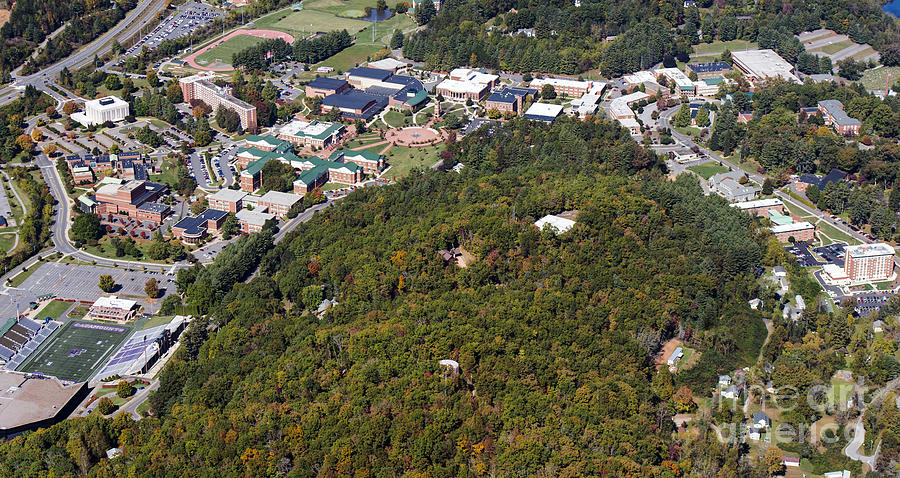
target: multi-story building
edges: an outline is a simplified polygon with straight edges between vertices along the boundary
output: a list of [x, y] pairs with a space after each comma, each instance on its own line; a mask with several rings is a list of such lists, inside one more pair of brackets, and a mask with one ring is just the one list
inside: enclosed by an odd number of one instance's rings
[[323, 98], [322, 103], [322, 110], [328, 112], [335, 108], [339, 109], [343, 118], [354, 119], [362, 119], [367, 120], [373, 116], [388, 104], [388, 98], [374, 95], [355, 89], [351, 89], [342, 93], [330, 95]]
[[365, 174], [378, 174], [385, 168], [385, 156], [365, 150], [338, 150], [330, 158], [331, 161], [340, 161], [353, 163], [362, 168]]
[[894, 260], [894, 250], [890, 245], [883, 243], [874, 243], [845, 247], [845, 271], [851, 282], [882, 281], [889, 279], [893, 274]]
[[172, 227], [172, 232], [174, 236], [180, 238], [184, 242], [191, 244], [199, 243], [207, 234], [217, 232], [223, 225], [228, 213], [224, 211], [212, 209], [208, 209], [199, 215], [194, 217], [186, 217], [181, 220]]
[[734, 203], [731, 206], [736, 208], [753, 216], [758, 216], [767, 217], [770, 211], [774, 211], [778, 213], [783, 213], [783, 203], [780, 199], [774, 198], [769, 199], [763, 199]]
[[794, 74], [795, 70], [793, 66], [787, 62], [771, 49], [765, 49], [761, 50], [754, 50], [736, 51], [732, 52], [732, 58], [734, 67], [741, 71], [753, 84], [771, 78], [780, 78], [795, 83], [801, 83], [798, 77]]
[[466, 68], [458, 68], [451, 71], [449, 77], [437, 85], [436, 92], [449, 101], [462, 102], [470, 100], [477, 102], [485, 98], [491, 90], [497, 83], [500, 78], [496, 75], [489, 74]]
[[295, 194], [304, 194], [329, 182], [336, 182], [346, 184], [354, 184], [362, 181], [364, 176], [363, 168], [352, 162], [347, 162], [325, 161], [314, 157], [306, 159], [303, 167], [299, 168], [302, 171], [294, 182], [293, 187]]
[[324, 149], [340, 141], [341, 136], [346, 132], [346, 128], [342, 125], [338, 123], [313, 121], [311, 122], [295, 120], [280, 128], [278, 134], [278, 138], [300, 147]]
[[121, 179], [130, 180], [148, 180], [148, 168], [152, 168], [149, 159], [144, 159], [140, 152], [123, 152], [118, 154], [102, 155], [94, 155], [87, 153], [66, 156], [65, 160], [73, 178], [75, 184], [93, 183], [95, 177], [99, 177], [113, 173]]
[[833, 127], [838, 134], [845, 136], [852, 136], [858, 134], [861, 123], [860, 121], [847, 115], [841, 102], [837, 100], [823, 100], [818, 102], [818, 109], [822, 114], [823, 119], [826, 125]]
[[554, 89], [557, 95], [573, 97], [579, 97], [589, 92], [593, 86], [593, 82], [589, 81], [581, 81], [562, 78], [543, 78], [541, 79], [535, 79], [531, 81], [530, 86], [539, 91], [546, 85], [551, 85]]
[[504, 114], [510, 113], [521, 114], [523, 111], [524, 103], [528, 96], [534, 96], [538, 91], [532, 88], [510, 87], [506, 87], [499, 91], [493, 92], [487, 99], [485, 108], [489, 111], [494, 109]]
[[273, 151], [278, 152], [287, 152], [291, 150], [291, 145], [285, 141], [270, 135], [261, 136], [253, 135], [249, 135], [245, 140], [247, 147], [253, 147], [262, 151], [271, 152]]
[[338, 94], [350, 89], [350, 85], [347, 81], [339, 79], [323, 77], [318, 77], [305, 86], [305, 95], [310, 98], [317, 97], [322, 97], [334, 94]]
[[242, 209], [236, 215], [240, 228], [241, 232], [247, 234], [258, 232], [262, 229], [266, 222], [276, 217], [272, 214], [259, 212], [254, 210]]
[[210, 107], [215, 112], [220, 106], [235, 112], [239, 115], [242, 129], [251, 132], [257, 132], [257, 114], [256, 107], [249, 104], [232, 96], [230, 88], [217, 86], [212, 81], [215, 76], [211, 73], [202, 73], [188, 77], [179, 80], [184, 100], [190, 102], [197, 100], [201, 101]]
[[248, 192], [229, 189], [225, 189], [221, 189], [214, 194], [207, 197], [210, 209], [228, 212], [235, 213], [242, 209], [242, 201]]
[[277, 191], [267, 191], [258, 201], [259, 209], [265, 209], [268, 213], [273, 214], [278, 217], [282, 217], [286, 215], [292, 207], [303, 199], [301, 195]]
[[262, 184], [262, 170], [271, 158], [271, 156], [266, 155], [247, 165], [240, 173], [239, 184], [242, 191], [250, 193], [260, 188]]
[[129, 113], [129, 104], [121, 99], [114, 96], [109, 96], [85, 102], [85, 111], [71, 114], [73, 119], [88, 126], [102, 124], [108, 121], [115, 122], [124, 120]]
[[682, 71], [677, 68], [661, 68], [656, 70], [657, 77], [661, 76], [667, 78], [674, 87], [673, 91], [675, 96], [685, 96], [689, 98], [694, 98], [697, 94], [697, 87]]
[[98, 214], [125, 214], [136, 219], [153, 221], [159, 223], [169, 214], [170, 210], [169, 206], [154, 202], [162, 196], [167, 189], [165, 185], [144, 181], [133, 180], [120, 184], [111, 183], [102, 185], [91, 199], [96, 203], [94, 212]]
[[105, 297], [101, 297], [95, 301], [89, 310], [88, 318], [92, 320], [109, 320], [119, 322], [124, 322], [132, 319], [136, 311], [136, 301], [118, 298], [116, 295]]
[[771, 230], [777, 239], [781, 242], [789, 242], [789, 238], [793, 237], [795, 241], [810, 241], [814, 239], [815, 226], [806, 221], [789, 224], [772, 226]]
[[353, 86], [357, 88], [364, 89], [385, 81], [393, 75], [392, 71], [374, 68], [364, 67], [358, 67], [347, 70], [347, 81]]

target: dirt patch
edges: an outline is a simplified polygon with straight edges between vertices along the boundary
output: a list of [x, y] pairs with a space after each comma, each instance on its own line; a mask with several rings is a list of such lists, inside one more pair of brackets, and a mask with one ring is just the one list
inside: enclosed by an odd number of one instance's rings
[[683, 343], [681, 340], [673, 338], [666, 342], [663, 346], [661, 350], [654, 359], [654, 362], [658, 369], [661, 366], [666, 365], [668, 358], [676, 348], [683, 345]]
[[9, 19], [10, 14], [10, 10], [2, 9], [0, 9], [0, 26], [4, 25]]

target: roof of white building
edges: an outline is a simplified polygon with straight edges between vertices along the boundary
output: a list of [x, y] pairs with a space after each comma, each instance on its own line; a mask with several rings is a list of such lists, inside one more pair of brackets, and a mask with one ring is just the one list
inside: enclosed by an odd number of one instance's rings
[[850, 246], [845, 246], [845, 253], [850, 256], [857, 257], [872, 257], [884, 255], [894, 255], [895, 251], [890, 245], [883, 243], [874, 243], [872, 244], [866, 244]]
[[633, 73], [629, 75], [626, 75], [622, 78], [628, 83], [634, 85], [638, 85], [648, 81], [655, 82], [657, 81], [657, 79], [653, 72], [647, 71], [639, 71]]
[[773, 233], [777, 233], [794, 232], [802, 230], [815, 228], [810, 222], [802, 221], [804, 222], [796, 222], [791, 224], [774, 226], [770, 229]]
[[792, 73], [793, 67], [781, 57], [771, 49], [764, 49], [762, 50], [756, 50], [736, 51], [732, 52], [732, 58], [748, 70], [750, 74], [759, 78], [766, 78], [779, 77], [800, 84], [800, 80]]
[[486, 88], [486, 84], [467, 81], [454, 80], [450, 79], [446, 79], [437, 85], [437, 89], [445, 89], [457, 93], [479, 93]]
[[208, 199], [213, 199], [225, 201], [230, 202], [236, 202], [244, 198], [248, 193], [238, 190], [226, 189], [221, 189], [214, 194], [208, 197]]
[[85, 109], [89, 108], [101, 110], [124, 106], [127, 107], [128, 103], [121, 99], [117, 97], [113, 96], [107, 96], [105, 97], [85, 102]]
[[370, 68], [375, 68], [379, 69], [392, 70], [404, 67], [408, 65], [406, 62], [401, 61], [391, 57], [380, 60], [367, 63]]
[[558, 234], [566, 232], [574, 226], [576, 222], [572, 220], [553, 215], [547, 215], [536, 221], [535, 226], [542, 230], [544, 226], [549, 224], [555, 228]]
[[546, 84], [554, 86], [590, 89], [593, 83], [589, 81], [582, 81], [563, 78], [545, 78], [541, 79], [533, 79], [529, 85], [534, 88], [539, 88]]
[[114, 296], [100, 297], [94, 302], [93, 307], [102, 307], [129, 310], [133, 308], [137, 303], [137, 302], [133, 300], [121, 299], [113, 295]]
[[730, 206], [735, 207], [742, 209], [742, 210], [763, 207], [782, 206], [783, 202], [777, 198], [771, 198], [769, 199], [761, 199], [749, 201], [735, 203]]
[[235, 214], [236, 218], [240, 221], [255, 225], [261, 226], [265, 224], [265, 222], [275, 217], [273, 214], [257, 212], [246, 209], [242, 209]]
[[263, 195], [260, 199], [260, 201], [288, 206], [292, 206], [301, 200], [302, 200], [302, 196], [296, 194], [271, 190]]

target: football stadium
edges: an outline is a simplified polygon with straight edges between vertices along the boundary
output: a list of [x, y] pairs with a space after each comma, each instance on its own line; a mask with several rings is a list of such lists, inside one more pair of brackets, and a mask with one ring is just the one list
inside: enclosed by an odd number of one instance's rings
[[54, 376], [62, 380], [83, 381], [90, 379], [93, 373], [104, 361], [128, 336], [131, 330], [130, 326], [101, 324], [83, 321], [71, 321], [56, 335], [47, 342], [45, 346], [29, 356], [18, 371]]

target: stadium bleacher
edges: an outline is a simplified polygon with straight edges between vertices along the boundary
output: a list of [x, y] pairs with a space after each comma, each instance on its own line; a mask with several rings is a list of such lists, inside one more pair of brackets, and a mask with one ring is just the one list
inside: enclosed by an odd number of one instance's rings
[[44, 323], [40, 323], [22, 317], [18, 320], [10, 319], [0, 329], [3, 333], [0, 337], [0, 358], [6, 361], [3, 368], [7, 370], [14, 370], [50, 336], [62, 323], [51, 321]]
[[139, 373], [151, 367], [161, 355], [165, 353], [174, 342], [178, 335], [184, 328], [188, 321], [186, 317], [176, 316], [167, 324], [135, 332], [119, 349], [110, 359], [105, 366], [93, 379], [100, 380], [116, 375], [123, 376]]

